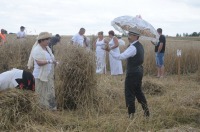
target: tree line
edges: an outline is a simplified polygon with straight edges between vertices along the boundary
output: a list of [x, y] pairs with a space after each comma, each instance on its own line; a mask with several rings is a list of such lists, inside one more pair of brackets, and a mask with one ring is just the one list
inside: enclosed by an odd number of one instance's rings
[[190, 34], [186, 33], [181, 34], [177, 33], [176, 36], [177, 37], [196, 37], [200, 36], [200, 31], [199, 33], [195, 32], [194, 32]]

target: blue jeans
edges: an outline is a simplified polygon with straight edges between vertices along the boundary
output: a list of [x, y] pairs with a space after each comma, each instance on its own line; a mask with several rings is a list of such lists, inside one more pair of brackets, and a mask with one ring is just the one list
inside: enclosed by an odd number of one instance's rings
[[163, 66], [164, 66], [164, 53], [157, 53], [156, 51], [156, 66], [160, 68]]

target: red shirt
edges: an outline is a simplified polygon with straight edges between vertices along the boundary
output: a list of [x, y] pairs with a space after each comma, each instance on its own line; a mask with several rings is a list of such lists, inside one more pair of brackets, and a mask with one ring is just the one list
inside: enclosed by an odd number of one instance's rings
[[1, 33], [0, 32], [0, 36], [3, 41], [6, 42], [6, 35]]

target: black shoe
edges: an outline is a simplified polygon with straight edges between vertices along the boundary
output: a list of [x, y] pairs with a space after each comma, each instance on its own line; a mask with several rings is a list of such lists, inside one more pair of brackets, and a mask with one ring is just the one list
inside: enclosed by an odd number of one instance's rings
[[144, 111], [144, 115], [145, 117], [149, 117], [150, 115], [150, 114], [149, 110], [145, 110], [147, 111]]

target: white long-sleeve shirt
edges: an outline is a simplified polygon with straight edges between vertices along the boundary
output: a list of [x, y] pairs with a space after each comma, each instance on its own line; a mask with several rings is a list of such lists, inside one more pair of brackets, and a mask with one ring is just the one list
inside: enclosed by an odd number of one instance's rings
[[12, 70], [4, 72], [0, 74], [0, 91], [3, 90], [10, 88], [15, 88], [18, 84], [15, 79], [22, 79], [23, 70], [13, 68]]
[[113, 52], [111, 49], [110, 54], [116, 59], [120, 60], [127, 59], [127, 58], [135, 56], [137, 52], [136, 47], [133, 45], [138, 42], [138, 41], [139, 40], [135, 41], [132, 43], [130, 45], [124, 52], [120, 54], [120, 53]]

